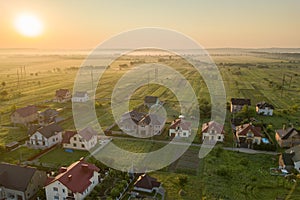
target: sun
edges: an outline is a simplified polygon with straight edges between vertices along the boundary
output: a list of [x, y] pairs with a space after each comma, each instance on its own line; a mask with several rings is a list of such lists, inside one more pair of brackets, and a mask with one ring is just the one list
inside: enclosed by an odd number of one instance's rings
[[40, 36], [43, 30], [43, 25], [41, 21], [35, 15], [29, 14], [20, 14], [15, 20], [15, 24], [14, 24], [16, 29], [21, 35], [29, 37], [35, 37]]

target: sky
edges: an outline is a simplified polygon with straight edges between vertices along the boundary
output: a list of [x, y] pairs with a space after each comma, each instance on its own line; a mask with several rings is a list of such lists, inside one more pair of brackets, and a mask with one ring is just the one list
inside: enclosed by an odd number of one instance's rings
[[[158, 27], [170, 29], [180, 32], [194, 39], [205, 48], [222, 48], [226, 47], [239, 48], [268, 48], [272, 47], [295, 48], [300, 47], [300, 0], [294, 0], [172, 0], [91, 0], [81, 1], [53, 0], [49, 1], [31, 0], [23, 1], [7, 0], [0, 0], [0, 48], [30, 48], [53, 49], [90, 49], [113, 36], [122, 32], [143, 27]], [[14, 24], [16, 20], [23, 13], [33, 14], [41, 23], [43, 28], [40, 35], [33, 37], [28, 37], [18, 31]]]

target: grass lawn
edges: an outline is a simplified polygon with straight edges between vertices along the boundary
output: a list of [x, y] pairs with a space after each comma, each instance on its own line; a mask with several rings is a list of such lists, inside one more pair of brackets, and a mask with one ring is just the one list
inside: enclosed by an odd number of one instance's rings
[[40, 150], [32, 149], [25, 147], [21, 147], [13, 151], [9, 152], [7, 152], [0, 154], [0, 161], [16, 164], [20, 162], [21, 161], [26, 161], [26, 160], [40, 152]]
[[60, 148], [55, 148], [55, 149], [51, 151], [39, 158], [39, 162], [48, 164], [52, 165], [61, 166], [67, 166], [74, 162], [79, 160], [81, 157], [85, 157], [89, 155], [89, 152], [87, 151], [74, 150], [74, 152], [72, 153], [66, 152], [64, 149]]

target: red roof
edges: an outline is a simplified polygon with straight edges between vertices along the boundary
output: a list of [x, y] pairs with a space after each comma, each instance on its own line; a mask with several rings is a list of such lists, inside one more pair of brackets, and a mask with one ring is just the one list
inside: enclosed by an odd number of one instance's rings
[[209, 121], [211, 122], [205, 123], [202, 125], [202, 133], [207, 132], [212, 129], [216, 130], [217, 134], [218, 133], [224, 134], [224, 126], [220, 124], [219, 123], [214, 121]]
[[76, 133], [77, 135], [77, 131], [65, 131], [64, 135], [63, 136], [62, 143], [69, 144], [70, 144], [70, 138], [74, 136]]
[[17, 109], [16, 110], [15, 112], [19, 114], [20, 116], [25, 117], [29, 116], [33, 114], [37, 113], [38, 110], [37, 110], [36, 106], [32, 105], [29, 105], [29, 106]]
[[245, 137], [250, 130], [254, 135], [254, 136], [258, 137], [262, 137], [261, 131], [261, 127], [256, 127], [251, 124], [242, 124], [244, 125], [237, 126], [236, 129], [236, 134], [239, 135], [245, 135]]
[[170, 126], [170, 129], [176, 129], [178, 127], [182, 128], [184, 130], [190, 130], [191, 128], [191, 122], [188, 122], [184, 120], [180, 119], [176, 119], [175, 122], [174, 120]]
[[98, 168], [93, 164], [88, 163], [82, 159], [81, 160], [76, 162], [72, 164], [64, 170], [63, 171], [65, 172], [63, 172], [58, 175], [53, 179], [49, 179], [49, 181], [46, 185], [46, 186], [56, 181], [60, 182], [70, 190], [74, 193], [82, 193], [88, 188], [91, 183], [90, 180], [92, 176], [93, 178], [94, 172], [98, 172], [100, 169]]

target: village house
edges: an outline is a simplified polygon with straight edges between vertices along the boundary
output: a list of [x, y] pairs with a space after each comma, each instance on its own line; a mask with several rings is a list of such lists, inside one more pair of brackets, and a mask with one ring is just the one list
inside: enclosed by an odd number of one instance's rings
[[87, 102], [89, 99], [88, 93], [86, 92], [81, 91], [77, 91], [77, 93], [76, 91], [72, 98], [72, 102]]
[[38, 114], [38, 121], [39, 125], [44, 126], [45, 126], [51, 123], [56, 122], [56, 119], [58, 115], [58, 112], [54, 109], [48, 109], [44, 111], [39, 111]]
[[248, 124], [243, 124], [239, 126], [236, 127], [236, 131], [235, 135], [237, 140], [237, 144], [239, 147], [246, 146], [251, 149], [254, 143], [258, 144], [261, 144], [262, 138], [261, 127], [256, 127], [250, 123]]
[[55, 98], [54, 101], [56, 102], [63, 103], [71, 100], [71, 94], [69, 90], [70, 89], [58, 89], [60, 90], [56, 90], [55, 94]]
[[45, 187], [46, 195], [47, 200], [62, 200], [66, 199], [79, 200], [83, 200], [93, 189], [99, 182], [99, 173], [100, 169], [93, 164], [88, 163], [81, 158], [80, 160], [74, 163], [67, 167], [61, 167], [59, 170], [59, 174], [55, 177], [49, 177]]
[[300, 145], [298, 145], [296, 146], [291, 148], [287, 150], [283, 153], [280, 155], [279, 160], [279, 167], [288, 170], [286, 171], [291, 171], [293, 168], [300, 172]]
[[160, 101], [158, 97], [154, 96], [146, 96], [144, 99], [144, 105], [150, 108], [151, 106], [155, 105], [159, 105], [160, 103]]
[[252, 105], [251, 104], [251, 100], [250, 99], [238, 98], [231, 98], [231, 105], [230, 109], [231, 113], [236, 113], [242, 110], [243, 107], [247, 105], [248, 106]]
[[35, 122], [38, 118], [38, 110], [35, 105], [31, 105], [26, 107], [16, 109], [11, 115], [11, 121], [14, 125], [19, 124], [25, 125], [26, 126], [30, 124], [31, 123]]
[[63, 148], [72, 149], [85, 150], [89, 150], [94, 147], [97, 143], [98, 134], [94, 129], [90, 127], [86, 127], [78, 132], [76, 131], [66, 131], [63, 136], [62, 145], [63, 143]]
[[53, 123], [46, 126], [38, 128], [35, 130], [33, 129], [29, 130], [29, 134], [30, 136], [28, 144], [31, 148], [45, 149], [57, 144], [61, 143], [62, 139], [62, 134], [63, 130], [58, 124], [54, 123]]
[[4, 163], [0, 163], [0, 200], [28, 200], [32, 198], [39, 190], [39, 189], [43, 188], [45, 182], [47, 178], [47, 176], [45, 172], [40, 171], [35, 168], [26, 166], [22, 166]]
[[186, 121], [184, 117], [184, 116], [180, 115], [179, 118], [174, 120], [171, 124], [169, 128], [169, 136], [172, 137], [187, 137], [191, 136], [191, 131], [192, 126], [191, 122]]
[[300, 144], [300, 131], [293, 127], [287, 128], [284, 125], [283, 129], [276, 130], [276, 134], [275, 137], [277, 142], [280, 147], [292, 147]]
[[149, 193], [151, 193], [155, 191], [158, 191], [161, 186], [161, 183], [156, 180], [158, 179], [148, 176], [150, 175], [144, 174], [142, 175], [140, 175], [134, 184], [134, 190], [137, 191]]
[[223, 142], [224, 140], [224, 129], [223, 125], [219, 124], [220, 123], [213, 121], [209, 121], [211, 122], [204, 123], [202, 126], [202, 131], [201, 129], [202, 136], [202, 140], [204, 143], [208, 143]]
[[272, 116], [273, 114], [274, 106], [270, 104], [263, 101], [264, 102], [260, 102], [256, 104], [256, 111], [259, 115], [260, 114], [268, 116]]
[[166, 119], [158, 115], [154, 114], [148, 114], [140, 112], [133, 110], [133, 111], [123, 114], [119, 123], [121, 129], [126, 132], [126, 133], [143, 137], [147, 137], [156, 135], [160, 135], [164, 127]]

